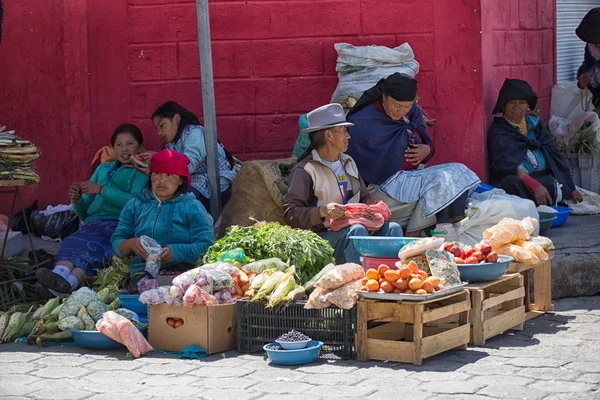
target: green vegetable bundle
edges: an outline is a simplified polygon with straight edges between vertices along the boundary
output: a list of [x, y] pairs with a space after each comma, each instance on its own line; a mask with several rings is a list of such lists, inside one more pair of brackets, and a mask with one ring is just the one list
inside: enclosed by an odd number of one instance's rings
[[307, 282], [326, 265], [334, 261], [333, 250], [328, 241], [307, 230], [296, 229], [273, 222], [271, 223], [261, 223], [248, 227], [233, 226], [229, 228], [226, 235], [209, 248], [202, 260], [203, 264], [216, 262], [221, 254], [235, 248], [242, 248], [249, 259], [260, 260], [276, 257], [290, 265], [294, 265], [301, 282]]

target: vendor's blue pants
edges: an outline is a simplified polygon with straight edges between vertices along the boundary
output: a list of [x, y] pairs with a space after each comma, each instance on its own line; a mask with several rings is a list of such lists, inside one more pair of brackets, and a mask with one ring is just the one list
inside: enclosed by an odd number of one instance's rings
[[[350, 239], [351, 236], [369, 236], [367, 229], [361, 225], [353, 225], [340, 231], [335, 232], [331, 231], [319, 232], [319, 236], [329, 241], [334, 250], [334, 256], [337, 264], [342, 264], [347, 262], [351, 262], [361, 264], [360, 258], [361, 256]], [[379, 231], [378, 230], [373, 236], [403, 237], [403, 231], [399, 224], [392, 222], [386, 222]]]

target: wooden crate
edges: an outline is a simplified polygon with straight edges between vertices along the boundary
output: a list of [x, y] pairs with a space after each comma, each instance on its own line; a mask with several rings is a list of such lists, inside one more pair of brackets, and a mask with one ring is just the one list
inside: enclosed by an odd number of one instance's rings
[[470, 313], [471, 331], [471, 338], [470, 343], [479, 346], [484, 345], [486, 340], [511, 329], [522, 330], [525, 319], [525, 312], [524, 301], [525, 291], [523, 283], [523, 277], [519, 274], [504, 275], [498, 279], [492, 281], [469, 284], [465, 287], [470, 291], [472, 308]]
[[[456, 348], [466, 349], [470, 336], [469, 312], [470, 308], [470, 295], [466, 289], [458, 293], [439, 299], [421, 302], [396, 302], [361, 299], [358, 303], [357, 328], [356, 343], [357, 359], [361, 361], [372, 360], [379, 360], [410, 363], [421, 366], [422, 360], [443, 352]], [[369, 324], [384, 323], [370, 329]]]
[[[525, 292], [524, 304], [525, 308], [525, 319], [526, 321], [553, 310], [551, 288], [551, 263], [554, 256], [553, 252], [548, 252], [549, 259], [534, 265], [527, 265], [515, 262], [510, 263], [507, 273], [519, 273], [523, 276]], [[534, 286], [533, 291], [535, 303], [531, 303], [531, 294], [530, 275], [533, 271], [533, 276]]]

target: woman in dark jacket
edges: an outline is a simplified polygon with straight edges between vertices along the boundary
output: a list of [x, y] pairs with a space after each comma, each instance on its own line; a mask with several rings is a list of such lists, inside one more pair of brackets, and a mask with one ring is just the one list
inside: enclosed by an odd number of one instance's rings
[[568, 167], [554, 142], [552, 135], [536, 116], [528, 114], [528, 110], [536, 109], [537, 96], [528, 83], [517, 79], [506, 79], [500, 91], [493, 113], [503, 115], [495, 117], [489, 131], [487, 142], [490, 183], [501, 188], [510, 194], [533, 200], [538, 205], [551, 205], [562, 199], [571, 199], [576, 202], [582, 201], [581, 195], [576, 190]]

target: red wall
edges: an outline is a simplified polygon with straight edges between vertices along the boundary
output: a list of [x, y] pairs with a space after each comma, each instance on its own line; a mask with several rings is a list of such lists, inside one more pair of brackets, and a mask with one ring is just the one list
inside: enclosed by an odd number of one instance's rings
[[[379, 44], [392, 47], [409, 41], [422, 68], [419, 75], [421, 104], [436, 124], [433, 134], [437, 150], [434, 162], [462, 161], [483, 177], [485, 132], [491, 100], [505, 75], [529, 77], [546, 72], [553, 59], [553, 45], [546, 36], [548, 17], [542, 6], [536, 8], [534, 20], [521, 17], [517, 32], [508, 32], [515, 23], [512, 8], [497, 9], [495, 0], [410, 1], [406, 0], [249, 0], [245, 1], [215, 0], [210, 2], [218, 132], [221, 141], [241, 159], [288, 157], [298, 134], [297, 116], [328, 102], [336, 85], [334, 42], [347, 42], [357, 45]], [[156, 106], [172, 98], [201, 115], [195, 1], [185, 0], [106, 0], [100, 3], [83, 0], [5, 2], [5, 33], [0, 49], [0, 71], [15, 79], [2, 79], [0, 86], [3, 115], [0, 120], [25, 137], [34, 139], [42, 149], [43, 157], [35, 166], [43, 181], [28, 198], [39, 198], [44, 205], [68, 202], [67, 192], [70, 181], [81, 180], [95, 150], [107, 143], [113, 129], [120, 123], [133, 120], [143, 129], [149, 149], [161, 146], [149, 118]], [[551, 80], [532, 78], [541, 96], [549, 97]], [[515, 42], [540, 49], [533, 54], [520, 52], [502, 44]], [[529, 30], [542, 39], [529, 41]], [[543, 58], [544, 64], [535, 64], [538, 56]], [[527, 8], [530, 1], [521, 1]]]

